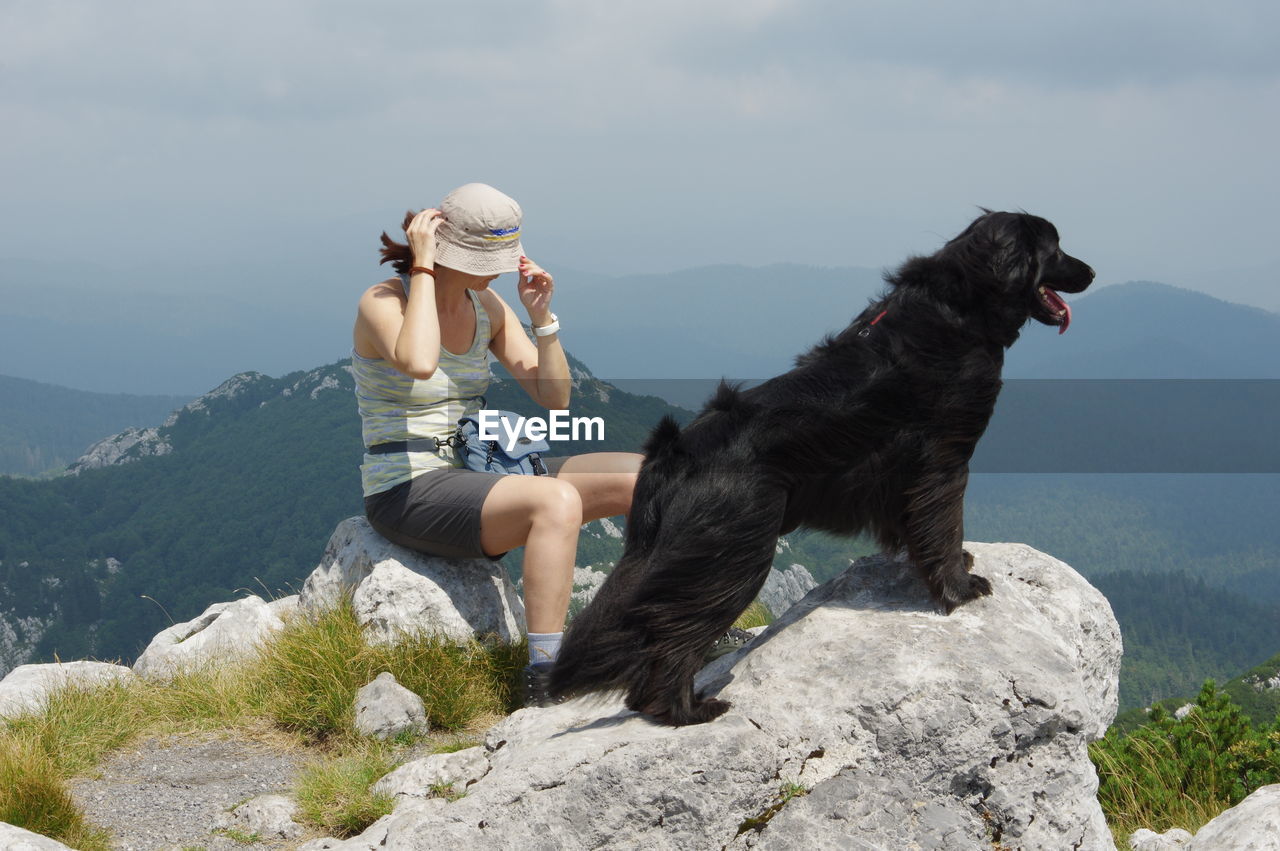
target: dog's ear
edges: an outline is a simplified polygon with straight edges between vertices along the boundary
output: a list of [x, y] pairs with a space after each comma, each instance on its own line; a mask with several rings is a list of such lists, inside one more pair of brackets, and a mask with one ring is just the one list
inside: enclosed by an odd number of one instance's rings
[[985, 211], [983, 215], [973, 221], [965, 231], [946, 244], [944, 250], [965, 269], [966, 276], [970, 281], [992, 280], [1002, 289], [1019, 288], [1036, 282], [1040, 272], [1039, 252], [1036, 247], [1039, 240], [1028, 215]]

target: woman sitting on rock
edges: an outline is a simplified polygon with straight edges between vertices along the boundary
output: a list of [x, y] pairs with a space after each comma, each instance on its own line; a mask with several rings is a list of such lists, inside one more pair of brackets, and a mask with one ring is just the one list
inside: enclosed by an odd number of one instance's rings
[[[353, 373], [366, 450], [361, 467], [367, 517], [373, 527], [392, 542], [432, 555], [454, 558], [495, 557], [524, 545], [523, 578], [530, 661], [524, 676], [526, 705], [546, 703], [545, 680], [558, 649], [570, 598], [579, 529], [585, 521], [628, 513], [641, 456], [630, 453], [594, 453], [547, 461], [548, 476], [494, 474], [468, 470], [450, 445], [433, 446], [452, 436], [461, 417], [478, 412], [489, 381], [488, 353], [492, 353], [537, 404], [550, 409], [567, 409], [571, 390], [570, 373], [551, 306], [554, 278], [521, 252], [522, 210], [514, 200], [485, 184], [469, 184], [452, 191], [437, 208], [405, 216], [406, 246], [382, 234], [382, 258], [399, 274], [370, 287], [361, 297], [353, 335]], [[502, 273], [518, 272], [517, 291], [534, 331], [532, 343], [512, 308], [488, 285]]]

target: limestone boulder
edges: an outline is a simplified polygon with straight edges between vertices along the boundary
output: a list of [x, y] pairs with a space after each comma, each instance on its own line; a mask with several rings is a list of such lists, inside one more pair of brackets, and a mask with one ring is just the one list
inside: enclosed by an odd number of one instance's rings
[[198, 617], [186, 622], [173, 625], [155, 636], [134, 664], [133, 671], [149, 679], [170, 677], [182, 670], [194, 669], [213, 662], [225, 662], [251, 656], [266, 637], [283, 627], [289, 614], [297, 609], [298, 595], [267, 602], [257, 596], [251, 595], [237, 601], [212, 604]]
[[[1116, 712], [1121, 645], [1118, 627], [1106, 599], [1064, 563], [1022, 545], [969, 544], [977, 572], [991, 580], [995, 593], [945, 616], [936, 609], [910, 565], [884, 556], [861, 559], [840, 577], [812, 591], [750, 645], [707, 666], [699, 676], [700, 688], [733, 702], [730, 712], [710, 724], [668, 728], [624, 709], [616, 696], [586, 697], [548, 708], [519, 710], [489, 731], [469, 773], [477, 777], [461, 798], [449, 803], [412, 796], [413, 782], [396, 784], [400, 805], [362, 835], [330, 847], [352, 849], [500, 848], [811, 849], [1114, 849], [1097, 797], [1097, 779], [1086, 746], [1103, 733]], [[416, 779], [418, 788], [443, 779], [437, 771]]]
[[42, 711], [51, 693], [68, 686], [85, 688], [130, 679], [135, 673], [128, 667], [111, 663], [91, 661], [73, 661], [75, 662], [21, 665], [13, 670], [0, 681], [0, 719]]
[[1223, 812], [1199, 829], [1192, 840], [1185, 847], [1190, 851], [1280, 851], [1280, 784], [1274, 784], [1257, 789], [1236, 806]]
[[69, 846], [48, 837], [5, 823], [0, 823], [0, 849], [7, 851], [73, 851]]
[[448, 559], [431, 557], [391, 543], [375, 531], [362, 516], [343, 520], [333, 533], [318, 567], [306, 578], [298, 604], [303, 611], [316, 611], [335, 606], [344, 595], [350, 596], [355, 612], [371, 640], [389, 642], [404, 634], [423, 632], [461, 641], [485, 634], [495, 634], [504, 641], [516, 641], [525, 630], [523, 605], [501, 562], [486, 559]]

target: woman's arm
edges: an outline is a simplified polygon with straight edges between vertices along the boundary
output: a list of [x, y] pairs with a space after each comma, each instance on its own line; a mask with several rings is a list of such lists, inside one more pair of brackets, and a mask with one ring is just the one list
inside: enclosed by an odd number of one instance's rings
[[[486, 306], [495, 327], [490, 347], [494, 354], [536, 403], [549, 409], [563, 409], [569, 406], [571, 391], [569, 367], [557, 333], [535, 337], [536, 345], [530, 342], [513, 310], [491, 289], [484, 292], [494, 300]], [[519, 273], [518, 293], [533, 326], [544, 326], [552, 323], [550, 305], [554, 282], [551, 276], [527, 258], [522, 258]]]
[[[411, 275], [407, 300], [403, 300], [390, 284], [377, 285], [366, 292], [360, 301], [356, 326], [357, 343], [363, 340], [399, 371], [416, 379], [430, 378], [438, 367], [440, 344], [439, 321], [435, 297], [435, 280], [430, 274], [418, 272]], [[427, 209], [416, 215], [406, 231], [413, 254], [413, 267], [434, 267], [435, 247], [435, 231], [443, 220], [439, 210]]]

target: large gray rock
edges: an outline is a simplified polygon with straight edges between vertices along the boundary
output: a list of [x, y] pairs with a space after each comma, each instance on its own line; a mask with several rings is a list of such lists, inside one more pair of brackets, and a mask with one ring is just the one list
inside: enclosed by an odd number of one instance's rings
[[372, 529], [364, 517], [351, 517], [337, 525], [319, 565], [305, 581], [298, 603], [303, 610], [315, 611], [334, 606], [345, 595], [350, 595], [357, 617], [371, 640], [389, 642], [407, 633], [426, 632], [461, 641], [490, 632], [507, 641], [517, 640], [525, 629], [523, 605], [500, 562], [487, 559], [446, 559], [427, 556], [391, 543]]
[[298, 595], [293, 595], [269, 603], [257, 596], [251, 595], [237, 601], [212, 604], [196, 619], [174, 625], [156, 635], [134, 663], [133, 670], [140, 675], [149, 678], [169, 677], [183, 670], [192, 670], [211, 663], [222, 663], [251, 656], [266, 637], [285, 626], [285, 617], [297, 609]]
[[17, 667], [0, 681], [0, 718], [13, 717], [29, 713], [37, 713], [43, 710], [51, 693], [68, 685], [87, 688], [128, 679], [135, 675], [129, 667], [109, 663], [90, 661], [75, 661], [64, 663], [30, 664]]
[[0, 823], [0, 848], [4, 851], [74, 851], [69, 847], [51, 838], [5, 823]]
[[402, 805], [367, 832], [336, 847], [347, 849], [505, 848], [794, 849], [1114, 849], [1096, 794], [1097, 781], [1086, 745], [1104, 732], [1116, 710], [1121, 645], [1118, 627], [1105, 598], [1066, 565], [1026, 546], [970, 544], [976, 572], [991, 579], [996, 593], [946, 616], [938, 613], [909, 565], [883, 557], [861, 559], [839, 578], [813, 591], [751, 645], [708, 666], [699, 676], [700, 687], [734, 702], [730, 712], [708, 725], [666, 728], [622, 708], [617, 698], [584, 698], [551, 708], [520, 710], [489, 731], [483, 746], [488, 769], [457, 802], [430, 807]]
[[1280, 851], [1280, 784], [1274, 784], [1257, 789], [1236, 806], [1223, 812], [1202, 827], [1185, 847], [1187, 851]]

